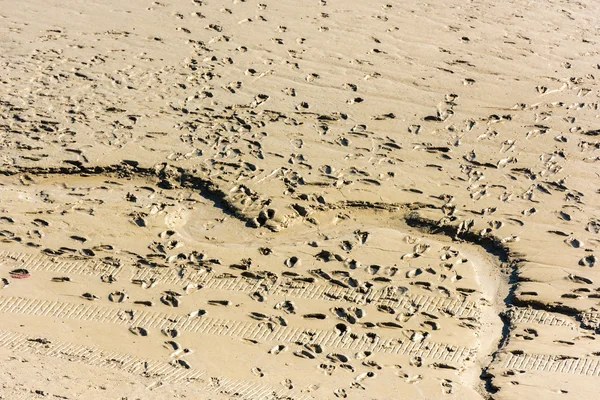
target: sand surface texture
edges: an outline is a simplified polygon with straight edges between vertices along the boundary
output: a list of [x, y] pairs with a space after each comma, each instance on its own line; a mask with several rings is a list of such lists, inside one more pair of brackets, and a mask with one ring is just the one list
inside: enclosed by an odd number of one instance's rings
[[370, 399], [593, 399], [600, 382], [600, 98], [600, 3], [593, 1], [443, 1], [273, 0], [80, 1], [0, 0], [0, 399], [246, 399], [251, 400]]

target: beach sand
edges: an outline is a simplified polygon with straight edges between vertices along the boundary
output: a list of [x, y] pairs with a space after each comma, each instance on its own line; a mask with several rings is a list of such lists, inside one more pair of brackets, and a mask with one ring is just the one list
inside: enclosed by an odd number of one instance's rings
[[369, 2], [352, 0], [269, 1], [29, 1], [0, 0], [0, 365], [0, 399], [295, 399], [593, 399], [600, 379], [600, 262], [600, 110], [599, 3], [590, 1]]

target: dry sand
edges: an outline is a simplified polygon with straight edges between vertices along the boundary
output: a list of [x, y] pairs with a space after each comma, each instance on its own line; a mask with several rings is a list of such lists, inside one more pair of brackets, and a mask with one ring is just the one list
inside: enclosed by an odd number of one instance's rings
[[400, 399], [594, 399], [600, 379], [600, 262], [599, 2], [589, 1], [369, 1], [347, 0], [273, 1], [29, 1], [1, 0], [0, 11], [0, 399]]

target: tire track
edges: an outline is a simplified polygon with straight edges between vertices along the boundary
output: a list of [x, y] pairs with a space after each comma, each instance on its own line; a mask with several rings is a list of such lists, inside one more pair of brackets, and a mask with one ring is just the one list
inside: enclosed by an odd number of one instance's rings
[[27, 353], [56, 358], [92, 366], [121, 371], [150, 378], [157, 378], [162, 382], [177, 385], [183, 384], [187, 385], [191, 384], [202, 385], [201, 390], [205, 391], [225, 393], [240, 399], [255, 400], [266, 400], [271, 399], [275, 396], [287, 396], [286, 399], [294, 400], [304, 400], [306, 396], [296, 396], [285, 388], [278, 389], [258, 383], [220, 377], [207, 379], [208, 384], [201, 384], [202, 379], [207, 377], [206, 372], [178, 368], [166, 362], [144, 360], [127, 354], [64, 342], [53, 341], [37, 336], [1, 330], [0, 335], [0, 347], [6, 348], [16, 352]]
[[38, 254], [2, 251], [0, 254], [0, 262], [8, 259], [15, 262], [15, 268], [22, 268], [30, 270], [54, 272], [67, 275], [74, 274], [99, 277], [103, 275], [110, 274], [116, 277], [120, 273], [121, 269], [99, 261], [93, 260], [63, 260]]
[[7, 331], [0, 331], [0, 346], [19, 352], [23, 352], [64, 359], [74, 362], [111, 369], [116, 369], [133, 374], [149, 376], [160, 376], [162, 381], [174, 384], [189, 383], [200, 378], [205, 373], [198, 371], [181, 369], [164, 362], [145, 360], [126, 354], [64, 342], [50, 341], [39, 336], [29, 335]]
[[341, 334], [333, 330], [321, 330], [285, 327], [263, 322], [259, 323], [207, 317], [193, 318], [182, 315], [144, 311], [132, 311], [88, 304], [81, 304], [47, 300], [31, 299], [16, 297], [0, 297], [0, 313], [7, 313], [114, 324], [136, 326], [155, 329], [176, 328], [182, 331], [207, 335], [229, 336], [244, 339], [282, 343], [318, 344], [323, 347], [380, 353], [404, 355], [413, 355], [446, 363], [464, 364], [476, 351], [465, 347], [427, 341], [412, 341], [406, 338], [410, 335], [398, 335], [400, 338], [386, 338], [370, 333], [360, 335], [348, 332]]
[[546, 311], [528, 308], [516, 307], [508, 310], [506, 314], [513, 323], [525, 324], [530, 323], [553, 326], [558, 326], [560, 327], [565, 326], [574, 329], [575, 327], [574, 323], [565, 318]]
[[[347, 302], [355, 304], [371, 304], [387, 306], [395, 310], [402, 309], [416, 309], [427, 312], [441, 312], [457, 318], [479, 318], [481, 311], [477, 303], [465, 299], [405, 293], [401, 295], [389, 295], [393, 286], [385, 287], [378, 290], [370, 290], [364, 293], [354, 288], [345, 288], [340, 286], [313, 284], [283, 278], [273, 284], [265, 279], [260, 280], [242, 277], [224, 278], [213, 272], [199, 271], [192, 271], [182, 276], [179, 272], [172, 269], [159, 269], [160, 273], [153, 269], [143, 269], [132, 272], [132, 279], [154, 279], [165, 284], [177, 284], [184, 285], [188, 283], [199, 284], [208, 289], [232, 291], [249, 294], [259, 291], [264, 295], [303, 299]], [[95, 260], [60, 260], [42, 255], [13, 252], [0, 252], [0, 259], [10, 259], [16, 263], [15, 268], [22, 268], [40, 271], [50, 271], [62, 274], [76, 274], [94, 276], [111, 275], [115, 277], [123, 273], [124, 266], [118, 268]]]
[[205, 391], [216, 392], [230, 396], [235, 399], [254, 400], [273, 400], [277, 399], [286, 400], [308, 400], [309, 396], [303, 395], [298, 397], [286, 389], [282, 389], [276, 390], [272, 387], [261, 384], [238, 380], [234, 380], [226, 378], [215, 378], [213, 382], [204, 388]]
[[544, 354], [536, 354], [516, 352], [514, 353], [509, 353], [509, 355], [502, 365], [504, 369], [513, 369], [529, 371], [562, 373], [586, 376], [600, 376], [600, 360], [596, 359]]
[[268, 296], [279, 296], [290, 298], [347, 302], [354, 304], [371, 304], [388, 306], [395, 310], [415, 308], [422, 311], [431, 312], [437, 311], [449, 314], [455, 317], [478, 318], [481, 312], [477, 303], [466, 299], [405, 293], [401, 295], [390, 295], [390, 291], [395, 287], [390, 286], [375, 290], [370, 289], [366, 293], [354, 288], [345, 288], [340, 286], [316, 284], [295, 281], [285, 278], [280, 278], [277, 282], [273, 283], [265, 279], [254, 279], [242, 277], [219, 277], [217, 273], [194, 272], [183, 278], [174, 272], [169, 273], [170, 276], [159, 275], [150, 270], [135, 274], [133, 279], [146, 279], [153, 278], [162, 283], [178, 284], [201, 284], [204, 288], [239, 292], [249, 294], [256, 292]]

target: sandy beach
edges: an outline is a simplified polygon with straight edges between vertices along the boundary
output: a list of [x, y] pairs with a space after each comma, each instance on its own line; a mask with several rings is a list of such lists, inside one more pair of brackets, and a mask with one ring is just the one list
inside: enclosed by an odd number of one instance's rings
[[600, 119], [600, 3], [589, 1], [399, 1], [315, 0], [295, 2], [270, 0], [82, 1], [0, 1], [0, 399], [244, 399], [248, 400], [421, 399], [595, 399], [600, 378]]

